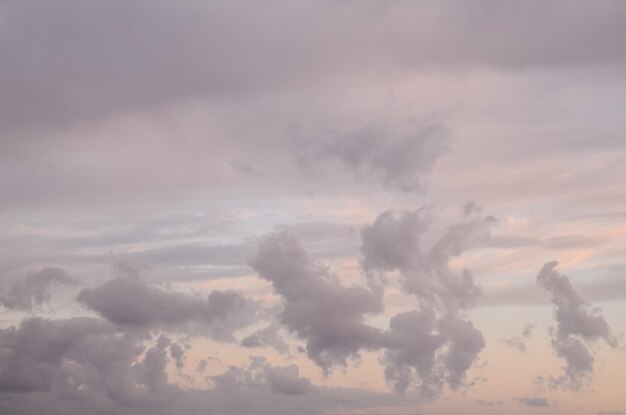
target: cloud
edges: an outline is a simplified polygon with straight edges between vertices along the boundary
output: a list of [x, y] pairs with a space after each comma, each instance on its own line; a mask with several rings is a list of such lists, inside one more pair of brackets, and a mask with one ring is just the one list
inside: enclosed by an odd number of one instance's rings
[[383, 124], [367, 126], [358, 130], [343, 133], [329, 132], [317, 137], [306, 136], [297, 132], [292, 139], [295, 153], [300, 167], [310, 174], [332, 171], [332, 162], [336, 162], [359, 182], [368, 183], [373, 180], [380, 181], [384, 186], [404, 191], [415, 191], [423, 189], [425, 176], [431, 171], [436, 159], [444, 153], [447, 148], [448, 137], [441, 126], [433, 124], [422, 125], [415, 122], [401, 128]]
[[585, 383], [593, 371], [594, 358], [584, 342], [602, 339], [611, 347], [617, 347], [617, 342], [599, 309], [593, 309], [589, 312], [584, 301], [573, 288], [568, 277], [556, 271], [557, 262], [549, 262], [544, 265], [537, 277], [537, 284], [551, 294], [551, 300], [555, 307], [554, 317], [557, 323], [557, 327], [552, 336], [552, 345], [556, 354], [565, 360], [566, 365], [564, 374], [558, 378], [552, 380], [553, 387], [564, 386], [576, 390], [580, 389]]
[[459, 272], [449, 266], [450, 257], [459, 255], [468, 248], [484, 240], [488, 236], [487, 229], [494, 219], [490, 217], [482, 217], [480, 210], [471, 203], [465, 207], [463, 220], [448, 227], [427, 248], [422, 240], [431, 223], [422, 210], [401, 213], [389, 211], [380, 215], [373, 224], [365, 227], [362, 232], [363, 268], [371, 278], [381, 277], [385, 272], [400, 271], [402, 288], [416, 297], [421, 309], [397, 315], [391, 319], [389, 335], [391, 341], [381, 361], [385, 366], [385, 376], [398, 392], [414, 386], [425, 396], [437, 396], [445, 383], [454, 390], [466, 385], [465, 375], [485, 345], [482, 333], [473, 326], [472, 322], [461, 317], [460, 313], [469, 307], [480, 294], [480, 289], [474, 282], [471, 272], [465, 268]]
[[526, 341], [532, 337], [532, 331], [534, 327], [533, 323], [525, 325], [521, 335], [508, 338], [503, 340], [504, 344], [512, 348], [522, 352], [526, 352]]
[[215, 339], [226, 341], [234, 341], [233, 332], [254, 322], [257, 309], [256, 304], [238, 292], [230, 290], [224, 291], [213, 290], [205, 300], [195, 295], [164, 290], [160, 288], [147, 285], [136, 275], [122, 274], [97, 287], [81, 290], [77, 300], [113, 323], [129, 327], [142, 328], [195, 329], [201, 334], [206, 334]]
[[271, 367], [263, 357], [253, 357], [247, 367], [241, 368], [232, 367], [225, 373], [213, 378], [219, 388], [224, 387], [233, 383], [243, 383], [251, 385], [266, 385], [272, 392], [283, 395], [305, 395], [311, 388], [311, 383], [309, 379], [299, 376], [299, 370], [297, 366], [293, 365], [282, 367]]
[[282, 297], [284, 309], [279, 316], [279, 321], [301, 339], [306, 341], [307, 355], [327, 372], [334, 365], [346, 365], [348, 357], [357, 358], [361, 348], [377, 348], [380, 344], [380, 331], [364, 323], [365, 315], [373, 313], [380, 313], [382, 309], [381, 296], [363, 287], [342, 285], [337, 277], [327, 268], [313, 260], [300, 245], [298, 240], [291, 233], [283, 232], [271, 236], [259, 245], [257, 254], [248, 261], [251, 267], [264, 279], [272, 283], [275, 291]]
[[407, 212], [398, 212], [388, 211], [381, 214], [372, 225], [366, 226], [362, 232], [363, 267], [369, 274], [397, 270], [401, 273], [403, 286], [406, 291], [417, 296], [419, 300], [431, 306], [453, 314], [472, 305], [480, 293], [480, 289], [475, 283], [471, 273], [467, 268], [458, 272], [450, 268], [449, 262], [452, 257], [458, 256], [466, 250], [483, 242], [488, 236], [488, 229], [496, 221], [492, 216], [482, 217], [475, 208], [471, 207], [463, 221], [449, 226], [428, 248], [421, 239], [429, 228], [430, 220], [423, 209]]
[[148, 336], [129, 331], [98, 318], [82, 318], [47, 320], [39, 318], [24, 319], [18, 326], [0, 329], [0, 348], [2, 355], [0, 362], [0, 412], [5, 413], [36, 413], [44, 415], [57, 415], [76, 413], [135, 415], [187, 413], [193, 415], [216, 413], [228, 415], [280, 413], [299, 413], [307, 415], [321, 415], [332, 409], [342, 409], [404, 405], [410, 401], [390, 395], [378, 394], [362, 390], [317, 387], [300, 375], [297, 366], [272, 366], [264, 358], [254, 358], [240, 368], [232, 367], [221, 374], [212, 376], [213, 387], [209, 389], [183, 389], [171, 383], [167, 373], [167, 366], [178, 363], [172, 353], [175, 343], [165, 335]]
[[[9, 128], [67, 124], [104, 116], [116, 112], [166, 105], [173, 102], [207, 96], [219, 98], [269, 89], [273, 87], [336, 77], [348, 78], [362, 72], [391, 73], [435, 67], [450, 70], [481, 65], [513, 70], [541, 67], [582, 66], [623, 63], [626, 57], [617, 40], [623, 32], [624, 6], [620, 1], [587, 2], [583, 1], [546, 3], [538, 1], [497, 5], [477, 1], [463, 2], [446, 1], [436, 5], [420, 2], [342, 2], [324, 1], [305, 5], [276, 0], [264, 8], [253, 2], [216, 4], [181, 1], [175, 7], [165, 2], [138, 2], [131, 5], [110, 1], [85, 3], [74, 0], [64, 0], [53, 5], [41, 6], [22, 2], [3, 4], [0, 54], [11, 57], [3, 72], [0, 125]], [[526, 31], [530, 21], [536, 27], [532, 34]], [[323, 34], [317, 29], [323, 24], [327, 28]]]
[[498, 406], [503, 404], [503, 401], [500, 400], [496, 401], [480, 400], [476, 400], [475, 403], [476, 405], [483, 406]]
[[[272, 235], [259, 246], [257, 255], [249, 261], [261, 278], [271, 281], [275, 290], [283, 299], [284, 309], [279, 316], [279, 321], [306, 343], [307, 355], [327, 373], [334, 364], [347, 365], [347, 357], [358, 358], [360, 350], [382, 350], [380, 361], [384, 366], [385, 379], [400, 393], [412, 387], [419, 391], [419, 396], [431, 398], [437, 396], [445, 384], [454, 390], [467, 386], [465, 375], [485, 345], [481, 332], [469, 321], [462, 318], [459, 313], [469, 306], [480, 292], [468, 270], [457, 273], [448, 266], [450, 256], [460, 255], [463, 250], [486, 237], [486, 229], [494, 219], [482, 217], [478, 208], [471, 204], [465, 207], [463, 221], [448, 228], [437, 238], [427, 252], [422, 251], [418, 238], [429, 226], [421, 211], [399, 213], [387, 212], [381, 214], [373, 224], [365, 227], [362, 232], [363, 268], [368, 279], [369, 290], [360, 286], [344, 287], [330, 270], [312, 259], [293, 235], [285, 232]], [[382, 273], [399, 269], [403, 276], [403, 287], [418, 298], [420, 309], [400, 313], [390, 319], [389, 330], [382, 331], [364, 323], [365, 315], [382, 312], [382, 295], [384, 287], [377, 279], [385, 280]], [[254, 335], [244, 341], [254, 346], [258, 341]]]
[[241, 346], [248, 348], [261, 347], [268, 346], [273, 348], [281, 354], [289, 354], [289, 345], [284, 341], [279, 332], [281, 325], [273, 323], [266, 327], [257, 331], [241, 340]]
[[[0, 340], [3, 356], [0, 366], [0, 390], [6, 394], [19, 393], [23, 396], [34, 396], [38, 394], [53, 395], [70, 399], [89, 399], [95, 394], [105, 397], [114, 405], [145, 406], [159, 406], [171, 399], [177, 388], [167, 383], [167, 377], [164, 372], [165, 348], [170, 341], [162, 336], [153, 348], [147, 349], [138, 346], [146, 339], [120, 330], [103, 320], [92, 318], [76, 318], [64, 320], [47, 320], [34, 318], [23, 320], [18, 327], [11, 327], [0, 331]], [[144, 349], [147, 353], [141, 361], [134, 363]], [[10, 399], [2, 402], [5, 407], [13, 404]]]
[[60, 268], [47, 267], [35, 272], [31, 272], [24, 277], [15, 279], [9, 282], [0, 293], [0, 305], [13, 310], [29, 311], [34, 307], [49, 302], [51, 298], [50, 287], [54, 285], [73, 285], [77, 281]]
[[549, 401], [545, 398], [541, 397], [519, 397], [514, 399], [521, 404], [528, 407], [545, 408], [552, 406]]

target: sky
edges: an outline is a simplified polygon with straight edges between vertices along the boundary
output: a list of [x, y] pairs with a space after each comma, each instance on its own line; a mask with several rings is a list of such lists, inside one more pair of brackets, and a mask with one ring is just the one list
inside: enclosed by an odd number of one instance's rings
[[0, 412], [9, 414], [220, 415], [488, 415], [493, 414], [626, 415], [626, 111], [626, 2], [615, 0], [466, 0], [173, 1], [157, 0], [0, 0]]

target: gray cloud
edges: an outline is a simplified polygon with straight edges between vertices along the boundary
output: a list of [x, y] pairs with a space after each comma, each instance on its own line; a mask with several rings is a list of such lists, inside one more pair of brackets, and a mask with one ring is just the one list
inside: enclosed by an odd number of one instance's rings
[[259, 273], [260, 277], [271, 282], [275, 290], [283, 299], [284, 309], [279, 316], [279, 320], [292, 332], [305, 341], [308, 356], [327, 372], [335, 364], [346, 365], [348, 357], [358, 357], [359, 349], [377, 347], [380, 343], [380, 331], [363, 323], [365, 316], [370, 313], [378, 313], [382, 311], [381, 296], [362, 287], [356, 286], [347, 287], [342, 285], [337, 277], [327, 268], [310, 258], [293, 235], [284, 232], [271, 236], [259, 245], [258, 252], [250, 261], [252, 268]]
[[10, 309], [26, 311], [30, 310], [34, 307], [50, 301], [51, 296], [49, 288], [53, 285], [73, 285], [77, 281], [60, 268], [48, 267], [36, 272], [32, 272], [23, 277], [17, 278], [3, 284], [5, 285], [0, 293], [0, 305]]
[[[260, 244], [257, 255], [250, 260], [250, 265], [258, 272], [260, 277], [272, 282], [275, 290], [283, 299], [284, 309], [279, 316], [280, 322], [306, 342], [307, 355], [327, 372], [335, 364], [346, 365], [348, 357], [357, 357], [361, 349], [384, 350], [380, 360], [385, 365], [385, 377], [400, 393], [411, 387], [418, 389], [420, 396], [431, 397], [438, 395], [446, 384], [453, 390], [466, 386], [465, 375], [485, 345], [482, 334], [470, 322], [460, 317], [459, 312], [467, 307], [480, 292], [467, 269], [458, 274], [448, 267], [449, 258], [486, 237], [486, 229], [494, 219], [483, 217], [475, 206], [467, 205], [463, 222], [451, 226], [438, 237], [426, 253], [422, 252], [418, 237], [426, 230], [428, 223], [420, 211], [397, 214], [389, 212], [381, 214], [374, 224], [363, 229], [363, 266], [368, 276], [369, 290], [362, 287], [344, 287], [329, 269], [314, 261], [300, 245], [295, 237], [285, 232], [273, 235]], [[391, 319], [388, 331], [380, 331], [362, 322], [366, 314], [381, 312], [383, 287], [376, 279], [382, 277], [381, 272], [401, 269], [404, 289], [416, 295], [420, 303], [421, 309], [398, 314]], [[249, 346], [262, 344], [255, 334], [244, 340]]]
[[450, 258], [458, 255], [473, 246], [477, 246], [487, 239], [489, 226], [496, 221], [493, 217], [482, 217], [479, 210], [471, 207], [463, 221], [449, 227], [427, 248], [421, 239], [429, 228], [430, 220], [424, 210], [400, 213], [388, 211], [380, 215], [373, 224], [364, 228], [362, 234], [363, 268], [370, 273], [400, 270], [402, 277], [402, 284], [406, 291], [417, 296], [421, 302], [454, 314], [460, 309], [464, 309], [471, 305], [480, 294], [480, 290], [473, 280], [471, 272], [464, 268], [460, 273], [450, 269], [449, 264]]
[[273, 348], [283, 354], [289, 354], [289, 345], [284, 340], [279, 333], [280, 325], [273, 323], [266, 327], [257, 331], [241, 340], [241, 346], [248, 348], [261, 347], [268, 346]]
[[522, 352], [526, 352], [526, 341], [532, 337], [532, 331], [534, 327], [533, 323], [525, 325], [521, 335], [511, 337], [503, 340], [504, 344], [512, 348]]
[[432, 396], [439, 394], [445, 382], [454, 390], [465, 385], [465, 373], [477, 359], [478, 354], [485, 346], [483, 336], [471, 322], [460, 317], [459, 313], [469, 307], [480, 294], [480, 289], [474, 282], [471, 272], [467, 268], [458, 273], [449, 267], [449, 258], [459, 255], [471, 246], [482, 243], [487, 236], [488, 227], [495, 220], [490, 217], [482, 217], [480, 210], [471, 203], [464, 208], [464, 220], [445, 229], [428, 248], [422, 239], [431, 224], [423, 210], [399, 213], [389, 211], [380, 215], [373, 224], [364, 228], [362, 232], [363, 268], [373, 278], [389, 271], [400, 270], [402, 287], [417, 298], [422, 310], [399, 314], [391, 319], [391, 339], [406, 339], [391, 345], [381, 360], [385, 366], [385, 377], [400, 392], [415, 384], [423, 395]]
[[166, 368], [170, 364], [176, 364], [176, 358], [171, 356], [173, 341], [163, 335], [151, 337], [130, 332], [98, 318], [76, 318], [64, 320], [47, 320], [35, 318], [23, 320], [19, 326], [0, 329], [0, 348], [2, 355], [0, 362], [0, 410], [4, 413], [36, 413], [44, 415], [57, 415], [86, 412], [99, 415], [111, 414], [122, 415], [168, 415], [183, 413], [195, 415], [214, 413], [230, 415], [280, 413], [299, 413], [307, 415], [321, 415], [329, 410], [402, 405], [410, 401], [398, 397], [358, 390], [314, 387], [307, 378], [301, 377], [296, 366], [271, 366], [263, 358], [252, 358], [248, 364], [239, 368], [234, 367], [219, 375], [212, 376], [214, 387], [210, 389], [181, 389], [169, 381]]
[[537, 277], [537, 284], [549, 292], [555, 308], [554, 317], [557, 323], [556, 329], [553, 333], [552, 345], [556, 354], [565, 360], [565, 373], [558, 378], [551, 380], [552, 387], [565, 386], [572, 389], [577, 390], [583, 387], [593, 371], [594, 357], [583, 342], [602, 339], [612, 347], [617, 347], [617, 341], [612, 334], [610, 328], [598, 309], [587, 310], [586, 303], [573, 288], [568, 277], [556, 271], [557, 262], [549, 262], [544, 265]]
[[476, 405], [483, 406], [498, 406], [503, 404], [503, 401], [500, 400], [496, 401], [480, 400], [476, 400], [475, 403]]
[[[168, 339], [162, 337], [152, 349], [138, 347], [144, 339], [129, 333], [122, 332], [103, 320], [91, 318], [75, 318], [66, 320], [25, 319], [19, 326], [0, 330], [3, 357], [0, 366], [0, 389], [4, 394], [20, 393], [24, 396], [56, 396], [80, 401], [96, 398], [96, 394], [115, 405], [142, 406], [159, 406], [167, 403], [177, 388], [167, 383], [167, 377], [164, 372], [165, 348], [169, 343]], [[63, 405], [54, 405], [42, 412], [58, 413]], [[134, 365], [134, 359], [145, 349], [145, 357]], [[10, 398], [0, 404], [10, 408], [15, 402]]]
[[439, 125], [421, 125], [415, 122], [401, 128], [392, 129], [389, 125], [371, 125], [353, 132], [342, 133], [330, 132], [317, 137], [306, 136], [301, 133], [295, 133], [293, 141], [294, 149], [300, 166], [309, 173], [333, 170], [331, 162], [336, 162], [352, 175], [357, 181], [367, 183], [374, 178], [386, 186], [405, 191], [423, 190], [424, 184], [424, 177], [431, 171], [436, 159], [444, 153], [448, 139], [447, 135]]
[[514, 399], [522, 405], [529, 407], [546, 408], [552, 406], [549, 401], [545, 398], [541, 397], [519, 397]]
[[[305, 5], [276, 0], [264, 8], [253, 2], [219, 4], [182, 1], [174, 7], [166, 2], [137, 2], [131, 5], [109, 1], [84, 3], [74, 0], [64, 0], [52, 6], [31, 2], [12, 2], [3, 5], [0, 53], [9, 58], [3, 72], [2, 125], [6, 128], [39, 125], [62, 125], [119, 111], [165, 104], [178, 100], [207, 96], [221, 97], [309, 79], [329, 78], [341, 74], [348, 75], [368, 69], [374, 73], [431, 67], [450, 68], [481, 65], [518, 69], [546, 66], [620, 64], [626, 57], [617, 40], [624, 36], [623, 22], [626, 11], [621, 1], [584, 2], [574, 1], [508, 3], [495, 5], [479, 1], [462, 2], [446, 1], [436, 5], [423, 2], [344, 2], [324, 1]], [[326, 28], [323, 34], [318, 29], [323, 23]], [[531, 21], [535, 30], [526, 31]]]
[[170, 291], [147, 285], [140, 280], [138, 276], [126, 274], [113, 278], [101, 286], [82, 290], [78, 297], [80, 302], [113, 323], [131, 327], [156, 327], [176, 329], [195, 329], [216, 339], [234, 342], [233, 332], [254, 322], [257, 309], [256, 304], [242, 296], [239, 292], [230, 290], [224, 291], [212, 291], [206, 299], [193, 295]]

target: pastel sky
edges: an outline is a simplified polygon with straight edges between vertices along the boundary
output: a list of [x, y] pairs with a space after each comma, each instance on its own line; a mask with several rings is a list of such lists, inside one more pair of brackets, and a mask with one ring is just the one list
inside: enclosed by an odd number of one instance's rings
[[0, 414], [229, 415], [299, 414], [306, 415], [488, 415], [493, 414], [626, 415], [626, 13], [622, 0], [417, 0], [221, 1], [179, 0], [0, 0]]

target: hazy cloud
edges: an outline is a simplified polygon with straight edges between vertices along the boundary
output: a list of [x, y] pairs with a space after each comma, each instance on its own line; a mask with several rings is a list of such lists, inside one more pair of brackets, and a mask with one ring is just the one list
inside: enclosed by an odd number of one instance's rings
[[541, 397], [519, 397], [514, 399], [521, 404], [528, 407], [545, 408], [552, 406], [549, 401], [545, 398]]
[[77, 281], [60, 268], [48, 267], [36, 272], [32, 272], [23, 277], [19, 277], [4, 283], [4, 287], [0, 293], [0, 305], [10, 309], [26, 311], [30, 310], [34, 307], [50, 301], [51, 296], [50, 291], [50, 287], [54, 285], [73, 285]]
[[522, 352], [526, 352], [526, 341], [532, 337], [532, 331], [534, 327], [533, 323], [525, 325], [521, 335], [511, 337], [503, 340], [503, 343], [508, 346]]
[[296, 133], [293, 144], [297, 159], [301, 167], [307, 172], [327, 172], [333, 168], [328, 162], [337, 162], [358, 181], [367, 183], [374, 179], [386, 186], [405, 191], [423, 190], [425, 177], [432, 169], [435, 161], [446, 149], [448, 138], [442, 127], [435, 125], [422, 125], [415, 122], [401, 127], [392, 128], [388, 125], [370, 125], [356, 131], [344, 133], [328, 132], [326, 136], [311, 137]]

